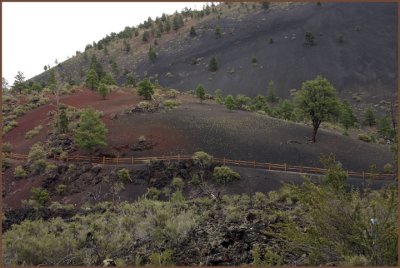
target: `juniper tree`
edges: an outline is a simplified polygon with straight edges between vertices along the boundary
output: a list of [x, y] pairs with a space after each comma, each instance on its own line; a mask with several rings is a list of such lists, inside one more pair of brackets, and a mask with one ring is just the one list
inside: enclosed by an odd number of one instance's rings
[[92, 155], [94, 151], [97, 147], [101, 146], [103, 147], [107, 145], [106, 140], [106, 135], [108, 131], [103, 123], [100, 118], [100, 114], [91, 107], [87, 108], [81, 113], [78, 125], [74, 132], [74, 143], [79, 147], [87, 151]]
[[224, 102], [226, 109], [227, 107], [230, 111], [231, 110], [235, 108], [235, 101], [233, 96], [232, 95], [228, 95], [225, 99], [225, 102]]
[[202, 84], [199, 84], [196, 89], [196, 95], [200, 100], [201, 105], [202, 103], [202, 102], [205, 98], [205, 90]]
[[90, 88], [92, 90], [96, 90], [98, 86], [99, 82], [99, 78], [97, 73], [96, 72], [93, 68], [90, 68], [87, 73], [86, 78], [86, 86]]
[[143, 79], [138, 85], [138, 93], [139, 95], [144, 97], [146, 100], [150, 100], [152, 95], [154, 94], [154, 85], [150, 82], [148, 78]]
[[371, 127], [375, 125], [376, 123], [376, 121], [374, 113], [371, 107], [368, 107], [364, 114], [364, 123], [369, 126]]
[[338, 114], [339, 110], [339, 100], [337, 96], [336, 90], [327, 79], [321, 76], [318, 76], [314, 79], [303, 82], [301, 89], [295, 95], [295, 102], [300, 111], [301, 111], [311, 119], [313, 125], [312, 142], [316, 142], [316, 138], [317, 132], [319, 127], [322, 122], [327, 120], [330, 116]]
[[218, 64], [216, 59], [213, 55], [213, 58], [212, 56], [210, 60], [209, 67], [210, 71], [214, 72], [218, 70]]

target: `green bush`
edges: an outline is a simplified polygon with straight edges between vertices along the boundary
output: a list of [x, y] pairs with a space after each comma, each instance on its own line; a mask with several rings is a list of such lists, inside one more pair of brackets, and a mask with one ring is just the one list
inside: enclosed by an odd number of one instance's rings
[[46, 167], [46, 153], [44, 149], [41, 145], [40, 143], [37, 143], [32, 146], [30, 151], [28, 155], [28, 163], [30, 166], [31, 172], [35, 174], [35, 173], [39, 173], [43, 171]]
[[384, 173], [389, 173], [389, 174], [394, 172], [393, 166], [389, 163], [387, 163], [385, 164], [383, 170], [384, 168]]
[[132, 180], [129, 173], [129, 170], [125, 168], [121, 168], [123, 169], [118, 170], [117, 174], [120, 181], [124, 182], [122, 183], [132, 182]]
[[157, 188], [153, 187], [149, 188], [148, 189], [146, 195], [147, 198], [153, 200], [158, 200], [161, 193]]
[[25, 178], [27, 175], [27, 174], [23, 167], [19, 165], [19, 166], [16, 167], [14, 171], [14, 178], [19, 179]]
[[168, 99], [163, 102], [164, 106], [170, 109], [174, 108], [175, 107], [180, 105], [180, 102], [175, 100]]
[[62, 195], [66, 193], [67, 186], [64, 184], [59, 184], [56, 188], [56, 192], [60, 195]]
[[225, 184], [235, 180], [240, 179], [240, 174], [234, 171], [230, 168], [226, 166], [222, 166], [220, 167], [215, 167], [213, 173], [213, 177], [217, 182], [221, 184]]
[[7, 142], [5, 142], [4, 144], [3, 142], [2, 148], [2, 152], [5, 153], [10, 153], [12, 149], [12, 147], [11, 143]]
[[7, 170], [9, 167], [10, 169], [10, 163], [9, 159], [3, 157], [5, 156], [3, 154], [2, 161], [2, 170], [3, 172]]
[[366, 142], [368, 142], [368, 143], [372, 141], [371, 137], [365, 134], [359, 134], [358, 137], [359, 140]]
[[180, 191], [181, 190], [182, 190], [184, 186], [184, 182], [183, 182], [182, 178], [176, 177], [174, 178], [173, 179], [172, 183], [175, 189]]
[[153, 253], [149, 256], [150, 264], [153, 266], [170, 266], [174, 264], [172, 259], [173, 251], [169, 249], [167, 249], [160, 253]]
[[196, 164], [202, 167], [206, 167], [211, 165], [213, 161], [213, 156], [210, 155], [202, 151], [198, 151], [193, 154], [192, 158], [195, 163]]
[[33, 129], [29, 131], [25, 134], [25, 139], [31, 139], [38, 134], [43, 127], [42, 125], [39, 125], [37, 126]]
[[35, 187], [31, 189], [31, 198], [41, 206], [45, 206], [49, 203], [50, 199], [50, 197], [48, 191], [45, 189], [35, 188]]

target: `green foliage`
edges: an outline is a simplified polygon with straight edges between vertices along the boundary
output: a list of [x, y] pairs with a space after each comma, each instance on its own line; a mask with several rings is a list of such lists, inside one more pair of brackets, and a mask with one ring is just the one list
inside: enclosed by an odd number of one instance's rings
[[107, 73], [101, 80], [101, 84], [102, 83], [106, 85], [116, 85], [116, 83], [112, 74], [111, 73]]
[[78, 125], [74, 132], [74, 143], [83, 149], [88, 151], [91, 155], [95, 148], [99, 146], [107, 146], [106, 139], [106, 135], [108, 131], [105, 126], [103, 122], [101, 121], [99, 113], [94, 110], [95, 109], [91, 108], [87, 108], [81, 113]]
[[59, 195], [61, 195], [65, 194], [67, 190], [67, 186], [64, 184], [59, 184], [58, 186], [57, 184], [56, 191]]
[[126, 78], [126, 85], [135, 87], [136, 85], [136, 80], [132, 75], [128, 75]]
[[287, 186], [292, 195], [298, 199], [298, 204], [303, 207], [300, 222], [294, 218], [288, 218], [279, 236], [285, 243], [285, 249], [293, 254], [306, 256], [305, 264], [310, 265], [316, 265], [330, 263], [338, 265], [349, 265], [348, 260], [360, 255], [368, 265], [395, 265], [397, 260], [396, 255], [397, 242], [396, 227], [396, 195], [395, 190], [390, 188], [363, 194], [357, 190], [334, 192], [331, 187], [316, 185], [308, 179], [300, 186]]
[[91, 69], [88, 70], [86, 77], [86, 86], [90, 88], [92, 90], [96, 90], [99, 84], [99, 79], [98, 75], [95, 70], [91, 68]]
[[371, 142], [372, 140], [370, 136], [366, 134], [359, 134], [358, 137], [359, 140], [366, 142]]
[[33, 174], [43, 172], [46, 166], [46, 153], [44, 149], [40, 143], [37, 143], [32, 146], [28, 155], [28, 163], [30, 167], [30, 169]]
[[215, 72], [218, 70], [218, 63], [215, 57], [213, 55], [210, 60], [209, 67], [210, 71]]
[[376, 123], [376, 121], [374, 113], [371, 107], [368, 107], [364, 114], [364, 124], [369, 126], [371, 127], [375, 125]]
[[47, 206], [50, 201], [50, 196], [47, 190], [45, 189], [35, 188], [35, 187], [31, 189], [31, 198], [41, 206]]
[[154, 94], [154, 85], [150, 82], [148, 78], [143, 79], [138, 85], [138, 93], [139, 95], [144, 97], [146, 101], [147, 100], [150, 100], [152, 95]]
[[303, 83], [301, 88], [302, 89], [295, 93], [295, 102], [297, 107], [302, 113], [310, 118], [313, 124], [313, 132], [312, 141], [316, 143], [316, 135], [321, 122], [326, 121], [330, 116], [337, 115], [339, 111], [339, 100], [336, 94], [336, 90], [330, 83], [327, 79], [321, 76], [317, 76], [314, 80], [310, 80]]
[[12, 149], [12, 146], [10, 142], [4, 142], [2, 145], [2, 152], [5, 153], [10, 153]]
[[37, 126], [33, 129], [29, 131], [25, 134], [25, 139], [31, 139], [38, 134], [43, 127], [42, 125], [39, 125]]
[[350, 127], [354, 127], [354, 126], [357, 121], [356, 117], [354, 116], [352, 108], [348, 101], [344, 101], [341, 105], [340, 113], [339, 118], [340, 122], [344, 127], [347, 131]]
[[182, 192], [178, 190], [179, 191], [174, 192], [171, 196], [171, 202], [176, 203], [183, 202], [185, 201], [185, 197], [183, 196]]
[[217, 89], [215, 92], [214, 98], [217, 104], [223, 104], [224, 102], [224, 98], [223, 98], [221, 89]]
[[4, 155], [3, 153], [2, 162], [2, 171], [5, 172], [9, 167], [10, 169], [10, 163], [9, 159], [5, 158], [4, 159]]
[[15, 80], [13, 86], [13, 90], [19, 91], [18, 92], [20, 95], [23, 89], [24, 90], [26, 87], [25, 77], [23, 73], [24, 72], [18, 71], [17, 75], [15, 76]]
[[230, 182], [236, 180], [240, 179], [240, 174], [234, 171], [230, 168], [226, 166], [223, 166], [219, 167], [215, 167], [213, 171], [213, 179], [217, 182], [221, 184], [225, 184]]
[[123, 169], [118, 170], [117, 174], [120, 181], [124, 182], [122, 183], [132, 182], [133, 182], [133, 181], [130, 176], [129, 170], [125, 168], [121, 168]]
[[150, 264], [153, 266], [169, 266], [174, 265], [172, 258], [173, 251], [169, 249], [167, 249], [160, 253], [152, 253], [149, 258], [150, 260]]
[[314, 35], [310, 32], [306, 32], [305, 34], [305, 38], [306, 44], [310, 45], [310, 46], [314, 45], [314, 39], [315, 39]]
[[19, 165], [15, 168], [14, 173], [14, 178], [19, 179], [25, 178], [27, 175], [26, 171], [24, 169], [21, 165]]
[[196, 96], [200, 99], [200, 103], [202, 103], [202, 102], [205, 98], [205, 90], [202, 84], [199, 84], [196, 89]]
[[157, 57], [157, 53], [156, 53], [154, 48], [152, 47], [154, 46], [150, 46], [148, 54], [150, 60], [153, 64], [156, 61]]
[[94, 69], [97, 75], [98, 81], [101, 81], [105, 73], [102, 66], [100, 62], [99, 63], [95, 55], [95, 54], [93, 54], [91, 60], [90, 66], [89, 69]]
[[59, 123], [58, 125], [60, 134], [61, 133], [66, 133], [68, 130], [69, 122], [69, 118], [68, 120], [67, 114], [65, 110], [66, 109], [62, 109], [59, 115]]
[[163, 102], [163, 103], [165, 107], [171, 109], [180, 105], [180, 102], [176, 100], [170, 99], [168, 99]]
[[347, 178], [347, 173], [343, 170], [342, 165], [338, 162], [336, 161], [335, 157], [332, 153], [326, 156], [322, 155], [320, 161], [323, 165], [326, 170], [327, 168], [327, 171], [323, 178], [323, 182], [332, 188], [336, 192], [345, 190]]
[[98, 91], [101, 96], [103, 100], [107, 98], [106, 97], [110, 92], [110, 91], [109, 87], [105, 84], [101, 83], [99, 87], [98, 86]]
[[183, 178], [178, 177], [174, 177], [172, 183], [174, 187], [177, 191], [182, 191], [183, 187], [184, 187], [184, 183], [182, 179]]
[[393, 166], [389, 163], [386, 163], [383, 168], [384, 172], [384, 173], [388, 173], [389, 174], [394, 172]]
[[282, 265], [283, 263], [283, 257], [276, 253], [270, 248], [265, 249], [265, 251], [263, 255], [261, 254], [261, 250], [259, 246], [257, 245], [255, 246], [254, 246], [252, 251], [253, 263], [251, 263], [255, 266], [269, 266]]
[[396, 135], [396, 130], [391, 127], [390, 120], [386, 115], [385, 117], [383, 117], [379, 120], [378, 129], [378, 133], [380, 137], [385, 139], [388, 140], [393, 140]]
[[146, 197], [151, 200], [158, 200], [161, 193], [161, 191], [154, 187], [151, 187], [147, 189]]
[[234, 109], [236, 107], [235, 105], [235, 101], [233, 96], [232, 95], [228, 95], [225, 99], [225, 104], [224, 102], [225, 107], [229, 109], [230, 110]]
[[246, 108], [250, 103], [251, 102], [251, 98], [242, 94], [237, 94], [235, 102], [236, 102], [235, 106], [240, 109], [246, 110]]
[[210, 155], [202, 151], [198, 151], [193, 154], [192, 159], [196, 165], [197, 165], [204, 168], [205, 167], [207, 167], [211, 165], [213, 161], [213, 156]]
[[284, 99], [286, 100], [280, 100], [278, 104], [274, 110], [273, 109], [272, 115], [275, 117], [281, 118], [287, 120], [291, 120], [293, 117], [293, 113], [294, 109], [293, 105], [291, 101]]

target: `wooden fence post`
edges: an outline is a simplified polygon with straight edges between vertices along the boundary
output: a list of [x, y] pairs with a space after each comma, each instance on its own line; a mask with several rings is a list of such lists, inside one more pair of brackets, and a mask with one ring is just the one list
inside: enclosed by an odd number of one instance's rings
[[365, 179], [365, 175], [363, 170], [362, 175], [364, 180]]
[[225, 157], [224, 156], [223, 163], [224, 166], [226, 162]]
[[253, 160], [253, 168], [257, 167], [256, 166], [256, 162], [257, 161]]
[[131, 157], [131, 163], [134, 164], [134, 159], [135, 158]]
[[271, 163], [268, 163], [269, 167], [268, 169], [271, 170]]
[[102, 159], [103, 166], [105, 163], [105, 156], [103, 156], [103, 161]]
[[284, 167], [285, 165], [285, 171], [287, 171], [287, 164], [285, 162]]
[[180, 162], [180, 154], [178, 154], [178, 162]]

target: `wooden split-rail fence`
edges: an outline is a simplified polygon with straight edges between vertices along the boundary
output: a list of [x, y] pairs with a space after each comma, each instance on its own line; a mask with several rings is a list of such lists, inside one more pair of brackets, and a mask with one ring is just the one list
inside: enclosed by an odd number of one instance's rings
[[[107, 165], [120, 165], [139, 164], [148, 163], [151, 161], [178, 161], [191, 160], [193, 156], [189, 155], [164, 156], [158, 157], [143, 157], [139, 158], [131, 157], [122, 157], [124, 158], [116, 157], [99, 157], [77, 156], [69, 156], [65, 158], [61, 158], [60, 156], [54, 155], [53, 158], [55, 160], [69, 162], [88, 162]], [[231, 166], [236, 166], [249, 167], [274, 171], [278, 171], [291, 172], [303, 174], [326, 174], [327, 169], [321, 168], [302, 166], [285, 164], [263, 163], [252, 161], [233, 160], [225, 158], [213, 158], [213, 162]], [[368, 178], [377, 179], [392, 179], [396, 178], [396, 174], [392, 173], [379, 173], [359, 172], [347, 171], [348, 177], [359, 177], [364, 179]], [[29, 157], [26, 155], [14, 153], [4, 154], [5, 158], [20, 160], [25, 160]]]

